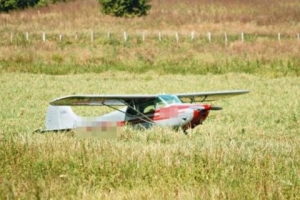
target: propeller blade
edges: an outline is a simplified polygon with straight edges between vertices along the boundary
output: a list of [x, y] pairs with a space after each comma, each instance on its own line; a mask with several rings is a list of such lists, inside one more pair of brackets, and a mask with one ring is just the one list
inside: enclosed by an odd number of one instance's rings
[[211, 109], [209, 110], [222, 110], [222, 107], [216, 106], [211, 106]]
[[194, 110], [195, 108], [200, 111], [205, 110], [222, 110], [222, 107], [209, 105], [203, 105], [203, 108], [195, 107], [194, 106]]

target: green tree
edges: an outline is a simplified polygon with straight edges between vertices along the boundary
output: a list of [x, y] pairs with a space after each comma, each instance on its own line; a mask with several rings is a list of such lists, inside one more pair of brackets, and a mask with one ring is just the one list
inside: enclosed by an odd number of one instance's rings
[[149, 4], [150, 0], [98, 0], [101, 5], [101, 8], [103, 13], [113, 15], [119, 17], [124, 17], [141, 16], [146, 15], [148, 10], [150, 10], [151, 6]]

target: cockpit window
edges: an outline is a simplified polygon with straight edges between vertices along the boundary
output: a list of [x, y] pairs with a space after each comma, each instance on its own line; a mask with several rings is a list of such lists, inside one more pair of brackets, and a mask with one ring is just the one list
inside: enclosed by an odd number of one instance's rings
[[159, 98], [162, 102], [164, 102], [165, 105], [174, 104], [181, 103], [180, 99], [176, 96], [174, 95], [159, 95], [158, 99]]
[[128, 107], [126, 112], [131, 115], [139, 115], [151, 113], [155, 111], [156, 107], [156, 100], [151, 100], [149, 101], [148, 101], [140, 103], [135, 104], [134, 106], [132, 105], [129, 107]]
[[150, 113], [155, 111], [156, 107], [156, 101], [154, 100], [150, 101], [148, 101], [140, 104], [138, 105], [137, 106], [139, 112], [143, 114], [145, 114]]
[[159, 96], [156, 100], [156, 104], [157, 108], [161, 108], [166, 106], [166, 104], [163, 100], [162, 102], [162, 98], [161, 100]]
[[131, 115], [138, 115], [152, 113], [157, 109], [162, 108], [168, 105], [172, 104], [176, 104], [181, 103], [180, 99], [176, 96], [172, 95], [160, 95], [154, 100], [152, 100], [140, 103], [136, 103], [134, 106], [134, 103], [130, 103], [130, 107], [128, 107], [126, 112]]

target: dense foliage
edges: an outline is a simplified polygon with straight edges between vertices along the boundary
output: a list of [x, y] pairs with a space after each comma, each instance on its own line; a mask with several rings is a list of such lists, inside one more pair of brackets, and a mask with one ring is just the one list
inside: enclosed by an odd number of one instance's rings
[[119, 17], [139, 16], [142, 16], [147, 14], [147, 12], [151, 7], [148, 3], [151, 1], [149, 0], [99, 0], [99, 2], [102, 6], [102, 11], [106, 14], [110, 14]]
[[66, 0], [1, 0], [0, 3], [0, 12], [7, 12], [11, 10], [20, 9], [24, 9], [28, 7], [40, 6], [44, 6], [50, 4], [50, 3], [63, 2], [68, 1]]

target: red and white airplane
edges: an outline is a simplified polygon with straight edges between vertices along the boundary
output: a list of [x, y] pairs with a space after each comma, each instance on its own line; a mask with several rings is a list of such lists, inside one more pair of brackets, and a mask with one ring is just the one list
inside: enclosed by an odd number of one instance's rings
[[[210, 104], [205, 104], [202, 102], [211, 102], [223, 98], [248, 93], [248, 90], [232, 90], [228, 91], [219, 91], [177, 94], [140, 95], [74, 95], [57, 98], [50, 102], [46, 117], [46, 129], [42, 131], [61, 131], [75, 129], [79, 128], [83, 129], [87, 132], [92, 131], [98, 131], [113, 130], [117, 128], [128, 124], [137, 127], [149, 128], [154, 125], [171, 127], [175, 129], [182, 129], [186, 134], [186, 130], [190, 128], [192, 129], [203, 123], [211, 110], [220, 110], [223, 108], [214, 106]], [[75, 114], [70, 106], [106, 106], [114, 109], [114, 111], [99, 117], [81, 117]]]

